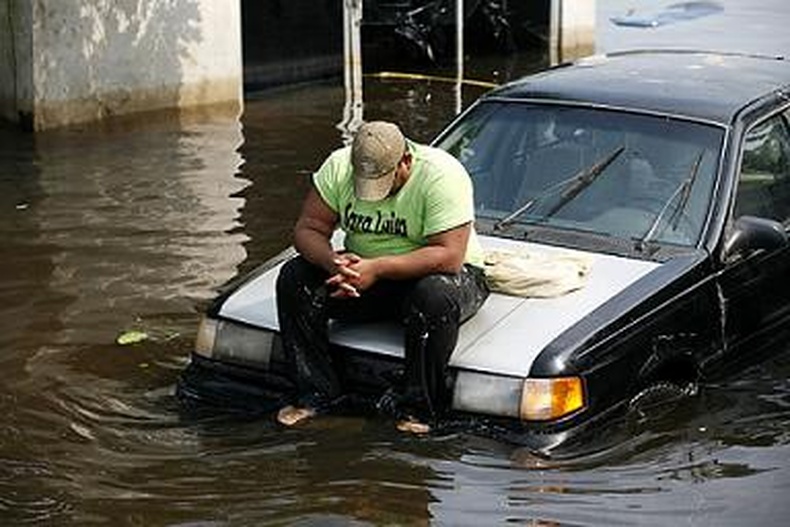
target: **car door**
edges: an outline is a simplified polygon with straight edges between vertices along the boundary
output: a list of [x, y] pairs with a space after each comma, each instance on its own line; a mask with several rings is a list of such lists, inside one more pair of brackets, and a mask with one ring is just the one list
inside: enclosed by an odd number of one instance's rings
[[[778, 335], [777, 330], [787, 325], [790, 308], [790, 246], [785, 245], [769, 250], [761, 249], [729, 258], [719, 276], [722, 297], [725, 350], [746, 352]], [[776, 114], [750, 128], [741, 146], [742, 154], [732, 217], [733, 221], [742, 216], [754, 216], [779, 222], [786, 232], [790, 224], [790, 128], [787, 123], [790, 115], [786, 112]]]

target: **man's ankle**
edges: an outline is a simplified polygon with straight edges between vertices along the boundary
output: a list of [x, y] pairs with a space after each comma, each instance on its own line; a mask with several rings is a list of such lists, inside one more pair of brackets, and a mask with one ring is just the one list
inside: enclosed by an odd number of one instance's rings
[[299, 407], [291, 405], [287, 405], [279, 410], [276, 417], [278, 422], [283, 425], [289, 427], [308, 420], [316, 415], [316, 409], [309, 407]]

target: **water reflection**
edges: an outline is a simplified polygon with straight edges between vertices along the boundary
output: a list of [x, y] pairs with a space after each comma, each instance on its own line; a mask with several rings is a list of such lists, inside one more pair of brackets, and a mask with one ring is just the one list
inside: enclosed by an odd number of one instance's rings
[[[3, 239], [0, 321], [3, 376], [0, 382], [0, 409], [5, 417], [0, 436], [0, 517], [10, 521], [46, 521], [71, 516], [77, 508], [90, 519], [86, 506], [94, 495], [122, 499], [139, 495], [138, 483], [124, 490], [127, 471], [139, 472], [150, 463], [144, 445], [156, 446], [158, 436], [181, 452], [186, 442], [169, 427], [178, 420], [171, 406], [173, 378], [184, 364], [195, 322], [195, 304], [212, 296], [216, 287], [237, 273], [237, 266], [246, 256], [243, 244], [248, 237], [236, 231], [242, 199], [234, 196], [249, 183], [237, 175], [243, 159], [237, 151], [243, 137], [237, 118], [209, 121], [168, 120], [131, 129], [75, 129], [32, 137], [7, 130], [0, 131], [0, 211]], [[153, 336], [150, 342], [124, 350], [113, 342], [120, 329], [140, 325]]]
[[106, 134], [100, 137], [84, 132], [43, 135], [36, 144], [36, 164], [43, 197], [38, 206], [28, 209], [38, 229], [56, 249], [52, 252], [53, 272], [46, 285], [54, 292], [74, 299], [58, 313], [64, 328], [57, 340], [61, 343], [104, 342], [148, 314], [186, 309], [197, 297], [209, 295], [206, 284], [216, 283], [218, 269], [229, 279], [235, 272], [235, 266], [245, 258], [243, 234], [225, 234], [236, 226], [242, 199], [229, 197], [246, 187], [246, 181], [235, 176], [242, 161], [236, 150], [243, 140], [238, 122], [231, 120], [182, 131], [177, 128]]
[[13, 352], [32, 336], [40, 336], [43, 329], [57, 326], [58, 297], [51, 294], [44, 285], [53, 273], [52, 254], [54, 250], [53, 243], [38, 239], [38, 228], [34, 212], [46, 196], [40, 184], [39, 174], [32, 136], [19, 134], [9, 129], [0, 128], [0, 214], [3, 218], [0, 222], [0, 272], [4, 278], [0, 282], [0, 298], [4, 299], [3, 315], [0, 319], [0, 349], [9, 350], [0, 357], [3, 363], [19, 358], [20, 354]]

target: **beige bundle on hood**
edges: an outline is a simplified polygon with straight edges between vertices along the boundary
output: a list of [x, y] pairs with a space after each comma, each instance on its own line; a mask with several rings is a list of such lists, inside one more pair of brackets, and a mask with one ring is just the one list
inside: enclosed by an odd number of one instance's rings
[[485, 255], [485, 273], [490, 289], [495, 292], [516, 296], [539, 298], [547, 298], [560, 296], [584, 287], [592, 262], [591, 256], [575, 251], [530, 251], [525, 249], [517, 252], [498, 250], [487, 251]]

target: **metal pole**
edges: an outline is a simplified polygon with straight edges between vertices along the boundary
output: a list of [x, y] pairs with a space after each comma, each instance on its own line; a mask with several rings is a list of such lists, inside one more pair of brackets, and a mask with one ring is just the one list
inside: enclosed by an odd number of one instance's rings
[[461, 113], [463, 106], [463, 96], [462, 89], [463, 85], [464, 69], [464, 9], [463, 0], [456, 0], [456, 49], [457, 75], [455, 91], [456, 91], [456, 114]]
[[550, 65], [558, 65], [562, 59], [562, 53], [561, 49], [562, 43], [562, 4], [563, 0], [551, 0], [549, 19], [549, 53]]
[[338, 125], [346, 143], [350, 142], [353, 134], [363, 121], [363, 96], [362, 73], [361, 42], [362, 8], [362, 0], [344, 0], [343, 7], [344, 31], [344, 74], [345, 102], [342, 121]]

